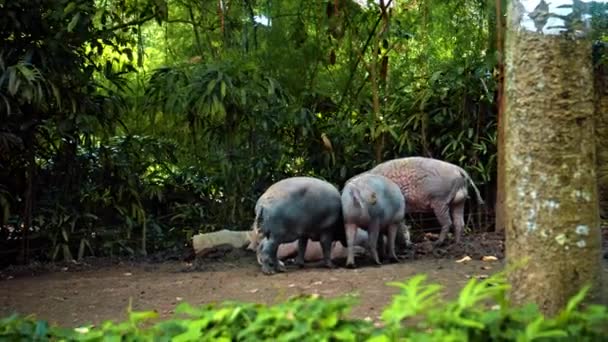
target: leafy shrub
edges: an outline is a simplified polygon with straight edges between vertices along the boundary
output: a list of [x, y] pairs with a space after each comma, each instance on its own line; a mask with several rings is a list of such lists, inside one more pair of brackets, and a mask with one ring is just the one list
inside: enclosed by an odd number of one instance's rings
[[466, 341], [508, 340], [525, 341], [541, 338], [550, 338], [560, 340], [600, 340], [608, 334], [608, 312], [605, 306], [591, 305], [581, 310], [580, 305], [589, 288], [582, 289], [559, 314], [551, 318], [544, 317], [533, 304], [520, 307], [511, 306], [505, 294], [509, 287], [503, 274], [499, 273], [483, 281], [471, 280], [461, 291], [457, 299], [443, 303], [438, 296], [442, 286], [434, 284], [425, 284], [426, 275], [417, 275], [403, 283], [389, 283], [402, 289], [382, 312], [382, 322], [379, 326], [365, 320], [347, 318], [347, 314], [356, 300], [348, 296], [331, 299], [323, 299], [316, 296], [299, 296], [273, 306], [249, 303], [227, 302], [217, 305], [211, 304], [195, 308], [186, 303], [179, 304], [173, 318], [151, 324], [150, 320], [159, 316], [154, 311], [134, 312], [129, 309], [129, 320], [121, 323], [106, 322], [98, 327], [91, 326], [72, 329], [49, 326], [47, 322], [17, 315], [0, 320], [0, 340], [64, 340], [87, 341], [115, 340], [134, 341], [254, 341], [261, 340], [294, 341]]

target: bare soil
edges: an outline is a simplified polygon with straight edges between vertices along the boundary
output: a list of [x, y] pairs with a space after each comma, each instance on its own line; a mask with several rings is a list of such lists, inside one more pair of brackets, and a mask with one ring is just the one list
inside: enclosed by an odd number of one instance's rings
[[[489, 275], [503, 268], [503, 241], [501, 236], [494, 234], [482, 234], [467, 237], [463, 244], [450, 246], [433, 254], [429, 242], [419, 241], [413, 254], [398, 264], [387, 264], [377, 267], [364, 258], [357, 259], [358, 269], [343, 268], [344, 260], [337, 260], [338, 268], [331, 270], [312, 264], [302, 269], [288, 264], [288, 272], [271, 276], [262, 275], [252, 253], [241, 250], [219, 252], [204, 259], [197, 259], [192, 262], [179, 261], [126, 261], [103, 259], [93, 259], [77, 264], [31, 265], [27, 267], [10, 267], [0, 272], [0, 318], [15, 312], [22, 314], [34, 314], [39, 318], [65, 326], [75, 326], [92, 323], [98, 324], [106, 320], [121, 320], [126, 318], [126, 309], [131, 299], [134, 310], [156, 310], [163, 317], [170, 316], [175, 306], [182, 300], [194, 305], [232, 300], [272, 304], [284, 300], [292, 295], [316, 293], [325, 297], [332, 297], [353, 293], [359, 295], [359, 303], [351, 313], [353, 317], [376, 319], [397, 289], [385, 284], [391, 281], [403, 281], [418, 273], [426, 273], [430, 281], [443, 285], [445, 298], [453, 298], [472, 276]], [[485, 255], [497, 256], [499, 260], [487, 263], [479, 259]], [[459, 264], [455, 261], [466, 255], [473, 259]]]

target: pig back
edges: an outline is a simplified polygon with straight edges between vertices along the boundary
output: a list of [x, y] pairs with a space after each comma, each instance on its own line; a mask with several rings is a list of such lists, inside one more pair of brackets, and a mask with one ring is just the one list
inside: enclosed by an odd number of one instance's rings
[[388, 178], [396, 184], [400, 189], [405, 199], [408, 212], [424, 212], [432, 210], [430, 205], [433, 200], [443, 200], [448, 201], [453, 198], [456, 192], [461, 189], [466, 189], [465, 179], [462, 176], [458, 167], [447, 162], [431, 158], [419, 157], [406, 157], [387, 161], [377, 165], [370, 172], [376, 174], [380, 174]]
[[341, 218], [341, 207], [340, 194], [336, 187], [325, 181], [310, 177], [293, 177], [285, 179], [274, 184], [264, 193], [257, 204], [264, 207], [265, 220], [271, 220], [278, 225], [293, 230], [300, 235], [329, 228]]
[[423, 190], [429, 177], [433, 177], [433, 173], [427, 171], [421, 167], [422, 161], [419, 157], [409, 157], [389, 160], [379, 164], [370, 170], [370, 173], [384, 176], [396, 184], [404, 198], [406, 203], [407, 210], [413, 212], [421, 212], [427, 210], [430, 199], [427, 192]]
[[[405, 203], [404, 197], [396, 184], [386, 177], [379, 174], [364, 173], [350, 179], [345, 185], [342, 197], [343, 207], [343, 213], [345, 217], [362, 215], [368, 219], [372, 218], [380, 221], [384, 223], [396, 220], [400, 220], [404, 217]], [[352, 207], [353, 203], [352, 194], [354, 190], [362, 203], [362, 209]], [[360, 213], [356, 213], [362, 210], [364, 210]]]

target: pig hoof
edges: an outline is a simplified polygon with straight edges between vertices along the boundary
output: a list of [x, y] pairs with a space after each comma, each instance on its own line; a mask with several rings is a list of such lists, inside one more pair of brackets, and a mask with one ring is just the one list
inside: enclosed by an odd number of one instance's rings
[[445, 241], [442, 241], [438, 240], [433, 243], [433, 248], [436, 248], [441, 247], [445, 245]]
[[284, 264], [283, 263], [279, 263], [276, 267], [276, 271], [279, 272], [283, 273], [286, 272], [286, 268]]
[[347, 263], [346, 266], [346, 268], [353, 269], [357, 268], [355, 267], [357, 266], [353, 263]]
[[446, 250], [438, 248], [432, 251], [433, 256], [437, 258], [442, 258], [447, 254]]
[[265, 266], [263, 266], [262, 269], [262, 273], [266, 275], [272, 275], [276, 273], [275, 270], [269, 267]]
[[326, 265], [325, 266], [330, 269], [335, 269], [336, 267], [332, 262], [328, 262], [324, 264]]

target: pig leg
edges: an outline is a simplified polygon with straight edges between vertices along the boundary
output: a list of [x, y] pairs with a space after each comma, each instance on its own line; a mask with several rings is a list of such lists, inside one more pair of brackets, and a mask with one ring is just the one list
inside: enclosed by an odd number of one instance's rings
[[356, 224], [352, 224], [348, 223], [350, 224], [345, 224], [345, 231], [347, 239], [347, 259], [346, 266], [350, 268], [355, 268], [354, 257], [354, 250], [355, 240], [357, 233], [358, 228]]
[[434, 203], [432, 206], [435, 215], [441, 226], [441, 231], [438, 239], [435, 243], [435, 246], [441, 246], [445, 241], [448, 232], [452, 224], [451, 218], [450, 217], [449, 208], [446, 204], [442, 203]]
[[369, 235], [369, 239], [370, 253], [376, 265], [380, 265], [382, 264], [379, 259], [378, 252], [378, 246], [377, 248], [380, 229], [378, 222], [372, 222], [368, 228]]
[[308, 242], [308, 237], [303, 237], [298, 240], [298, 253], [296, 261], [296, 263], [300, 268], [304, 267], [305, 257], [306, 250]]
[[454, 226], [455, 234], [455, 242], [460, 243], [461, 238], [463, 229], [465, 224], [464, 221], [464, 212], [465, 200], [457, 203], [453, 203], [451, 208], [452, 214], [452, 218]]
[[273, 274], [277, 272], [285, 272], [284, 266], [278, 259], [277, 255], [279, 243], [272, 237], [268, 237], [261, 248], [262, 272], [267, 275]]
[[386, 255], [386, 249], [384, 235], [386, 234], [380, 233], [378, 238], [377, 247], [379, 258], [379, 260], [383, 261], [385, 259]]
[[320, 237], [320, 242], [323, 254], [324, 263], [326, 267], [331, 269], [335, 267], [332, 261], [331, 256], [332, 245], [333, 241], [333, 237], [331, 233], [322, 233]]
[[398, 223], [394, 223], [388, 226], [388, 252], [389, 256], [392, 261], [399, 262], [399, 258], [397, 256], [395, 252], [395, 242], [399, 225]]

